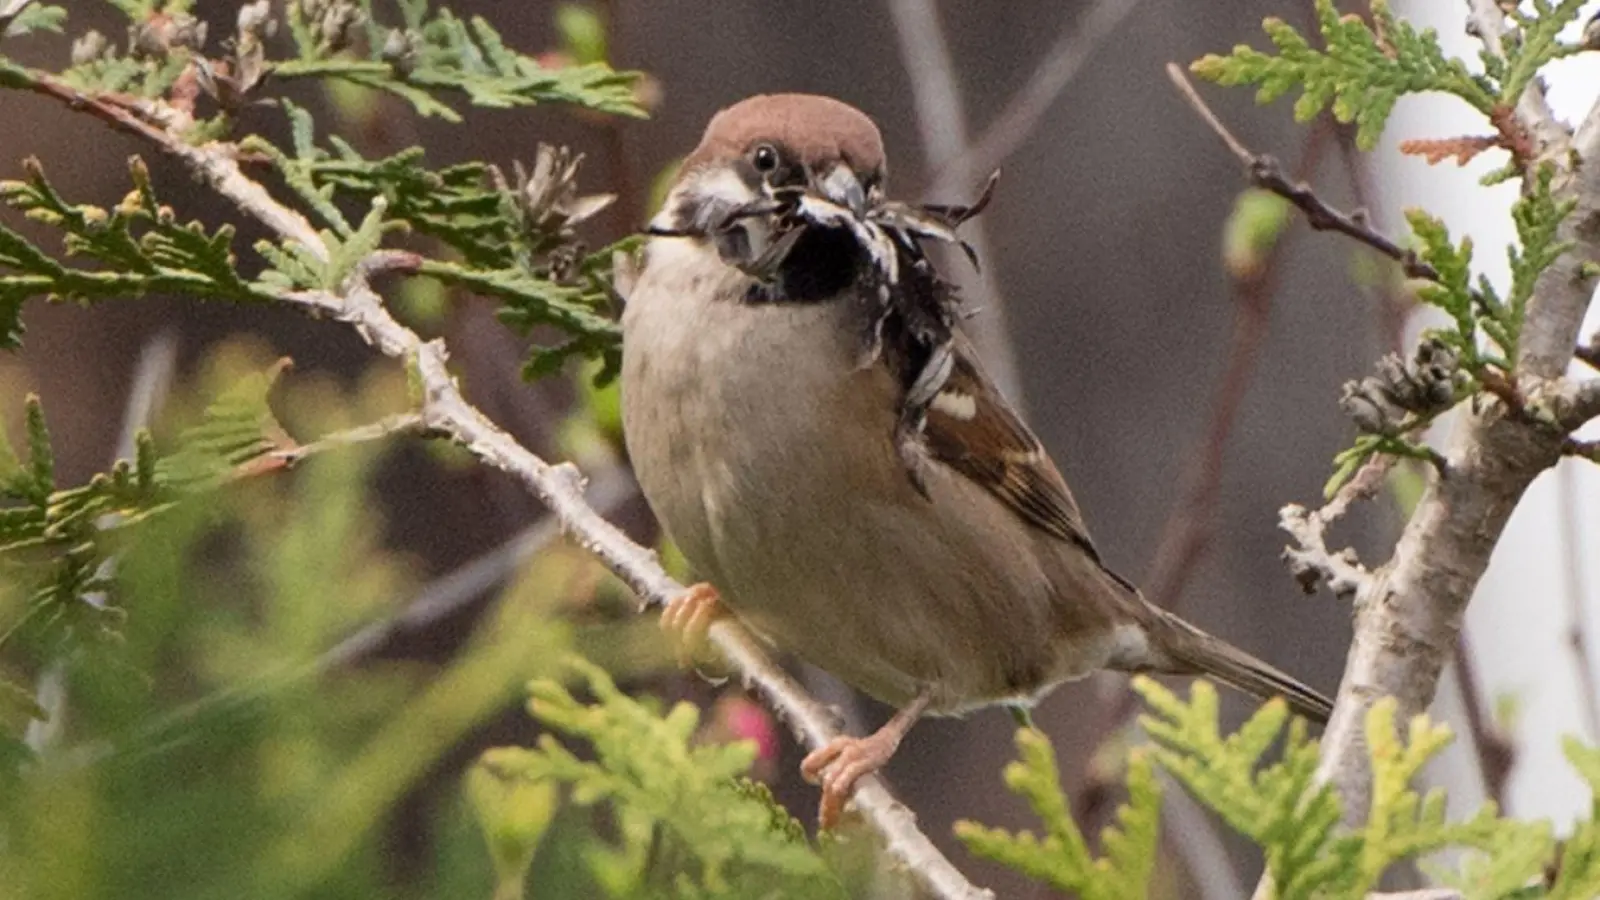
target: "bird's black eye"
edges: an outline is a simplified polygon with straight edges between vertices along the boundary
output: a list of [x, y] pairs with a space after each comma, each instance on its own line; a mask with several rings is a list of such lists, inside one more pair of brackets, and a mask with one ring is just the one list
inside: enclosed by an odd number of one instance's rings
[[778, 151], [771, 144], [761, 144], [752, 151], [751, 160], [757, 170], [764, 173], [771, 172], [777, 168], [780, 161]]

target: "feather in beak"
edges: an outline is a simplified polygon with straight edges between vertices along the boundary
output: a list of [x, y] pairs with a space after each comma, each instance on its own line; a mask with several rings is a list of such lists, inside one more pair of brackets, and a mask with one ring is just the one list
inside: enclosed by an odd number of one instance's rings
[[841, 163], [834, 166], [825, 176], [816, 180], [815, 189], [824, 199], [849, 210], [859, 219], [865, 218], [867, 213], [866, 194], [860, 180], [850, 166]]

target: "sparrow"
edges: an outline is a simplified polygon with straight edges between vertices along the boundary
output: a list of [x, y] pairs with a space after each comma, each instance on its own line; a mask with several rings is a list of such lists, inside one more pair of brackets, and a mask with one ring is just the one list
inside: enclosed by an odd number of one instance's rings
[[806, 756], [801, 773], [822, 786], [821, 824], [836, 822], [858, 779], [884, 766], [919, 716], [957, 716], [993, 704], [1025, 711], [1055, 686], [1101, 669], [1208, 676], [1262, 698], [1283, 697], [1296, 712], [1325, 724], [1332, 704], [1305, 684], [1152, 604], [1104, 562], [1064, 479], [1037, 438], [999, 391], [959, 329], [912, 328], [918, 307], [900, 293], [939, 291], [916, 241], [972, 212], [925, 206], [920, 230], [912, 213], [897, 219], [885, 195], [886, 159], [880, 130], [867, 115], [840, 100], [803, 93], [754, 96], [718, 112], [681, 166], [649, 233], [623, 313], [622, 406], [625, 439], [639, 485], [660, 523], [703, 581], [668, 603], [661, 621], [690, 643], [702, 642], [714, 617], [731, 613], [755, 633], [898, 710], [869, 737], [842, 736]]

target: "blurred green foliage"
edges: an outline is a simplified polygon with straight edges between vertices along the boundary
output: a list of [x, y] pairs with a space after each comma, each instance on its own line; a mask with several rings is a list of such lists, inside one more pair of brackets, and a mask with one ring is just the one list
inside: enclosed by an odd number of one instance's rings
[[[559, 542], [530, 559], [454, 658], [438, 663], [343, 656], [341, 643], [369, 623], [398, 616], [422, 588], [413, 562], [384, 547], [385, 523], [371, 488], [387, 444], [359, 443], [318, 453], [293, 466], [209, 481], [168, 501], [119, 545], [112, 588], [122, 614], [114, 635], [55, 657], [7, 655], [0, 672], [0, 897], [564, 897], [748, 896], [752, 884], [774, 897], [845, 896], [833, 867], [765, 791], [744, 779], [756, 755], [751, 743], [714, 744], [687, 704], [664, 715], [652, 701], [630, 699], [579, 651], [608, 660], [620, 670], [657, 670], [668, 660], [650, 623], [619, 625], [583, 613], [612, 583], [593, 560]], [[172, 401], [176, 423], [158, 422], [154, 445], [201, 434], [184, 421], [249, 421], [260, 435], [270, 367], [259, 350], [229, 345], [206, 368], [205, 385]], [[351, 391], [317, 377], [289, 377], [272, 392], [286, 434], [337, 434], [403, 404], [404, 384], [392, 373]], [[476, 730], [515, 711], [536, 678], [535, 714], [573, 743], [493, 751], [464, 775], [437, 780], [438, 769], [457, 767]], [[21, 581], [0, 581], [0, 617], [11, 619], [22, 609]], [[59, 679], [59, 703], [41, 709], [31, 686]], [[539, 727], [523, 721], [529, 742]]]
[[[515, 687], [564, 644], [563, 632], [525, 602], [487, 622], [470, 648], [444, 668], [381, 662], [349, 671], [321, 672], [317, 658], [365, 620], [394, 613], [419, 586], [411, 564], [380, 546], [385, 527], [368, 494], [377, 448], [358, 446], [312, 457], [287, 476], [238, 480], [142, 522], [137, 540], [117, 557], [116, 597], [128, 616], [117, 640], [61, 659], [64, 703], [51, 711], [50, 738], [30, 740], [32, 757], [2, 796], [6, 839], [0, 842], [0, 895], [37, 898], [370, 896], [390, 891], [394, 837], [385, 824], [395, 804], [468, 730], [515, 699]], [[365, 397], [338, 396], [325, 387], [293, 402], [302, 427], [339, 428], [398, 397], [394, 384], [370, 387]], [[471, 822], [451, 803], [436, 812], [444, 827], [468, 830]], [[481, 866], [457, 865], [456, 871], [485, 879]], [[460, 840], [456, 852], [482, 851]], [[46, 669], [14, 674], [50, 677]]]
[[1549, 822], [1502, 818], [1492, 802], [1464, 821], [1447, 819], [1445, 791], [1437, 787], [1422, 793], [1412, 787], [1424, 765], [1452, 741], [1450, 730], [1419, 715], [1398, 732], [1393, 698], [1372, 705], [1365, 723], [1366, 744], [1374, 774], [1369, 808], [1360, 827], [1344, 828], [1339, 798], [1331, 785], [1317, 781], [1318, 747], [1280, 699], [1266, 703], [1232, 735], [1219, 732], [1217, 694], [1208, 682], [1196, 681], [1187, 701], [1142, 675], [1134, 683], [1150, 709], [1139, 723], [1154, 745], [1130, 751], [1126, 777], [1127, 802], [1100, 838], [1102, 856], [1095, 858], [1066, 805], [1050, 741], [1028, 727], [1016, 733], [1019, 757], [1003, 774], [1008, 787], [1027, 801], [1044, 827], [1043, 836], [961, 822], [956, 832], [974, 853], [1003, 863], [1062, 891], [1090, 900], [1143, 900], [1151, 896], [1151, 874], [1157, 864], [1161, 791], [1154, 769], [1161, 768], [1232, 829], [1261, 848], [1270, 897], [1280, 900], [1364, 900], [1393, 865], [1452, 847], [1464, 851], [1448, 865], [1432, 865], [1438, 879], [1457, 888], [1466, 900], [1525, 900], [1600, 896], [1600, 751], [1568, 738], [1565, 753], [1597, 797], [1592, 819], [1578, 822], [1564, 845], [1558, 847]]
[[[691, 704], [679, 703], [663, 714], [650, 699], [635, 699], [620, 691], [605, 670], [577, 658], [567, 661], [565, 674], [577, 677], [594, 699], [580, 700], [556, 679], [537, 680], [531, 687], [533, 716], [564, 735], [587, 742], [596, 759], [583, 760], [553, 735], [544, 736], [536, 749], [502, 748], [488, 752], [481, 763], [510, 792], [522, 791], [522, 800], [497, 806], [478, 803], [492, 846], [506, 849], [505, 858], [533, 862], [527, 845], [538, 837], [528, 825], [547, 815], [550, 794], [532, 792], [538, 785], [569, 788], [572, 802], [582, 807], [606, 806], [615, 824], [616, 840], [589, 848], [584, 857], [602, 896], [618, 899], [641, 896], [842, 898], [849, 895], [807, 838], [804, 828], [766, 794], [743, 779], [756, 759], [757, 746], [749, 741], [710, 745], [696, 740], [700, 714]], [[500, 865], [502, 879], [519, 875]]]

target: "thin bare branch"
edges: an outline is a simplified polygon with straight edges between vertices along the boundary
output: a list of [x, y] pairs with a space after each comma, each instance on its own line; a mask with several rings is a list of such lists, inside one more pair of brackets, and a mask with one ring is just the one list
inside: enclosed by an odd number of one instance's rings
[[416, 413], [401, 413], [388, 416], [375, 422], [331, 433], [310, 443], [268, 453], [265, 458], [284, 468], [291, 468], [309, 457], [325, 452], [363, 443], [381, 440], [400, 434], [419, 432], [423, 426], [422, 417]]
[[[968, 145], [966, 118], [961, 98], [959, 82], [933, 0], [887, 0], [908, 80], [929, 169], [947, 169], [949, 162], [965, 157]], [[994, 259], [982, 219], [966, 224], [968, 242], [984, 265], [978, 272], [967, 266], [951, 267], [957, 288], [968, 297], [976, 297], [983, 314], [966, 327], [999, 387], [1018, 405], [1024, 403], [1018, 370], [1008, 337], [1004, 302], [995, 273]], [[950, 169], [947, 183], [962, 191], [977, 183], [977, 173], [990, 170]], [[932, 193], [930, 200], [944, 200], [942, 188]]]
[[[1181, 606], [1184, 588], [1207, 551], [1214, 528], [1227, 448], [1237, 416], [1252, 382], [1266, 334], [1290, 233], [1284, 232], [1251, 275], [1234, 279], [1234, 327], [1225, 367], [1215, 389], [1209, 419], [1192, 455], [1194, 461], [1185, 471], [1179, 497], [1167, 515], [1144, 584], [1149, 600], [1172, 611]], [[1075, 799], [1075, 814], [1087, 833], [1095, 833], [1109, 821], [1118, 784], [1098, 771], [1091, 755]], [[1135, 695], [1123, 681], [1104, 679], [1097, 694], [1099, 712], [1091, 732], [1111, 741], [1121, 732], [1139, 709]], [[1330, 133], [1325, 118], [1309, 134], [1296, 169], [1303, 175], [1316, 170], [1323, 142]]]
[[1432, 266], [1418, 258], [1416, 254], [1370, 226], [1361, 213], [1345, 213], [1327, 204], [1305, 183], [1289, 178], [1276, 158], [1251, 151], [1238, 140], [1209, 107], [1179, 66], [1170, 62], [1166, 67], [1170, 78], [1194, 110], [1220, 138], [1246, 169], [1249, 181], [1255, 186], [1281, 196], [1300, 210], [1309, 225], [1315, 230], [1341, 233], [1370, 247], [1398, 263], [1408, 277], [1437, 281], [1439, 276]]
[[1563, 442], [1562, 451], [1564, 455], [1587, 459], [1593, 462], [1600, 463], [1600, 441], [1583, 440], [1570, 438]]
[[1104, 42], [1139, 5], [1140, 0], [1094, 0], [1087, 10], [1074, 15], [1036, 67], [1026, 83], [1007, 102], [980, 136], [957, 155], [932, 168], [934, 174], [929, 180], [929, 192], [936, 197], [964, 189], [971, 183], [973, 174], [996, 170], [1033, 134], [1044, 115]]
[[[532, 453], [465, 399], [448, 367], [449, 352], [441, 339], [425, 341], [393, 317], [367, 281], [368, 267], [360, 266], [337, 291], [299, 291], [282, 294], [282, 301], [311, 315], [349, 324], [367, 344], [410, 367], [422, 394], [420, 414], [424, 428], [450, 437], [485, 463], [514, 477], [547, 506], [567, 533], [640, 596], [645, 607], [661, 606], [685, 590], [662, 569], [653, 552], [635, 543], [587, 503], [584, 478], [571, 463], [552, 464]], [[205, 183], [281, 237], [301, 243], [313, 255], [326, 261], [331, 251], [305, 217], [274, 199], [261, 185], [244, 174], [228, 144], [193, 145], [117, 105], [78, 92], [45, 73], [28, 72], [37, 92], [65, 101], [72, 108], [87, 111], [147, 139], [188, 166]], [[763, 647], [739, 623], [725, 617], [711, 627], [709, 639], [749, 687], [759, 692], [806, 746], [820, 747], [839, 734], [829, 713], [768, 657]], [[993, 894], [973, 886], [916, 826], [914, 815], [890, 795], [878, 778], [869, 776], [860, 782], [854, 801], [866, 820], [881, 836], [888, 851], [937, 898], [983, 898]], [[384, 254], [374, 262], [392, 269], [393, 254]]]
[[[1418, 302], [1400, 279], [1383, 279], [1376, 290], [1377, 295], [1373, 298], [1376, 309], [1380, 345], [1385, 351], [1405, 355], [1405, 324]], [[1352, 125], [1339, 124], [1335, 128], [1339, 153], [1356, 209], [1371, 210], [1373, 190], [1370, 168], [1355, 143], [1356, 130]], [[1378, 228], [1382, 222], [1368, 221]]]
[[[1269, 323], [1290, 233], [1283, 232], [1253, 272], [1233, 279], [1234, 326], [1226, 363], [1214, 393], [1209, 421], [1183, 478], [1180, 498], [1168, 514], [1144, 585], [1147, 596], [1157, 605], [1171, 609], [1177, 606], [1184, 588], [1208, 547], [1214, 526], [1229, 438], [1254, 377]], [[1327, 119], [1322, 119], [1309, 132], [1296, 170], [1303, 176], [1317, 169], [1323, 144], [1330, 133]]]

